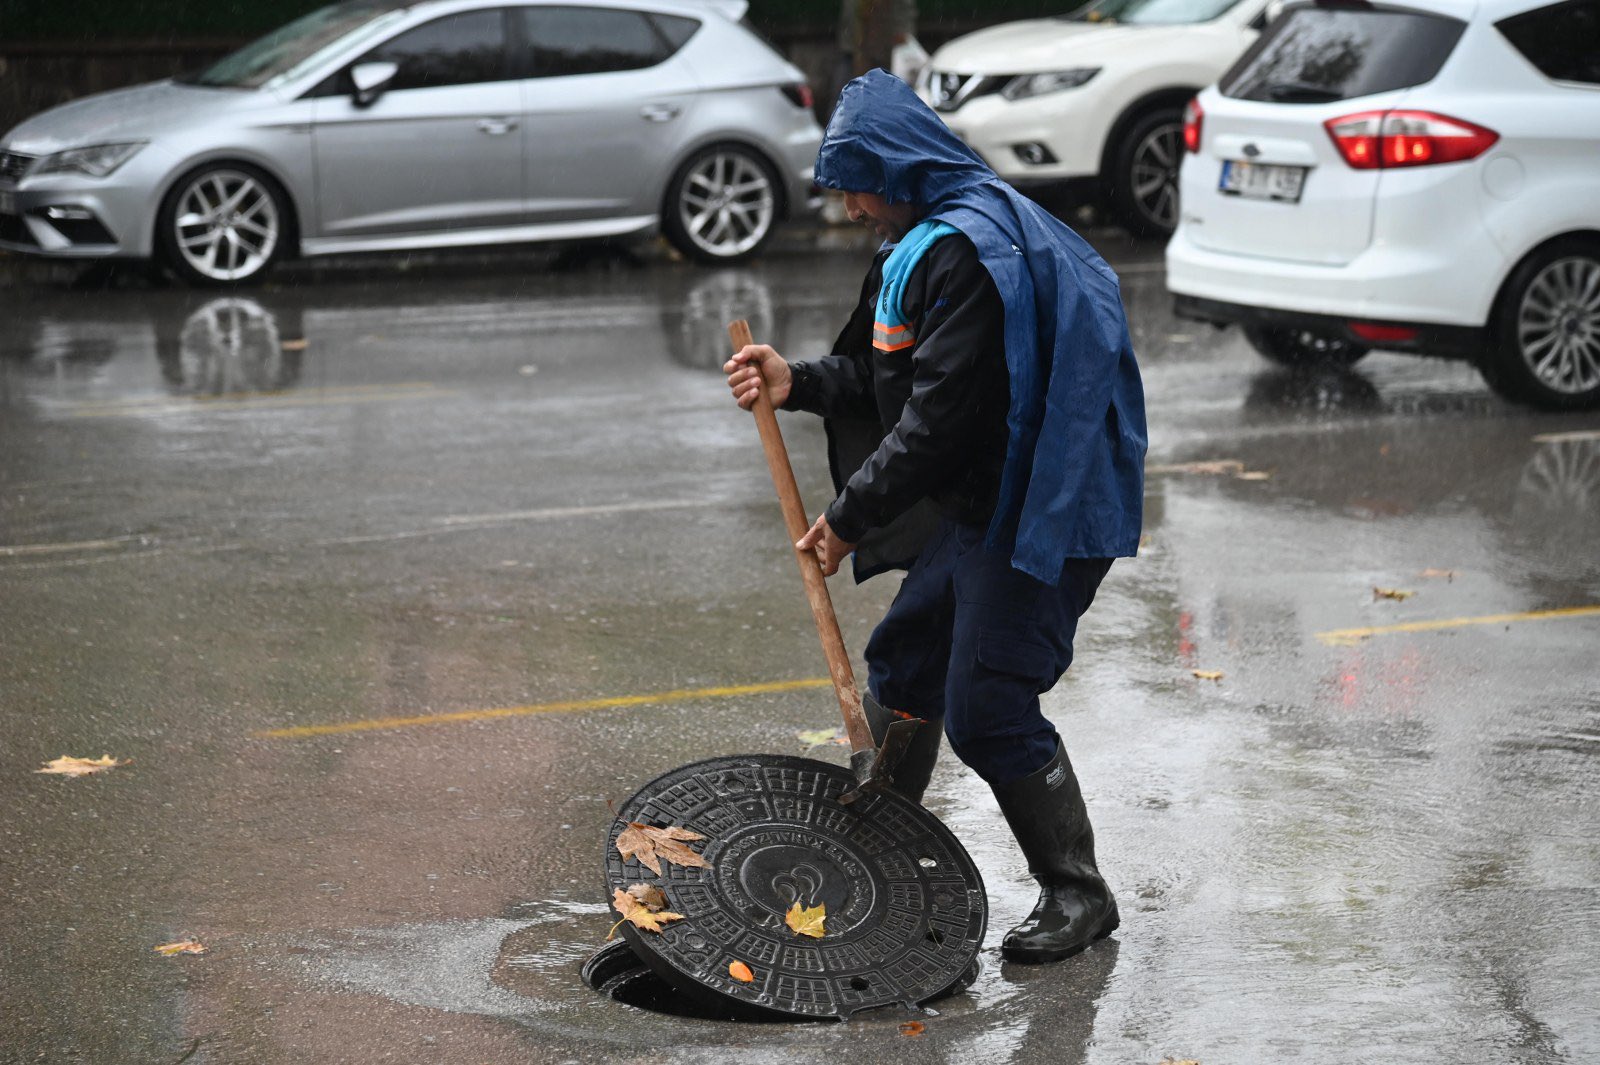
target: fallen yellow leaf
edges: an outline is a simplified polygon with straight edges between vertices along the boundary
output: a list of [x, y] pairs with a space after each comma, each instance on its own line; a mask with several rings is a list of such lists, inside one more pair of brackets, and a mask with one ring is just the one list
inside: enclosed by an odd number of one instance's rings
[[1224, 671], [1192, 669], [1191, 674], [1198, 679], [1213, 681], [1220, 681], [1224, 676]]
[[619, 888], [614, 890], [613, 906], [622, 915], [622, 919], [612, 926], [607, 938], [611, 940], [620, 924], [627, 922], [642, 930], [660, 934], [662, 924], [684, 919], [684, 915], [668, 911], [654, 911], [632, 894]]
[[1398, 601], [1402, 601], [1414, 595], [1412, 591], [1374, 586], [1373, 591], [1374, 599], [1388, 599]]
[[785, 915], [785, 922], [789, 928], [797, 934], [821, 939], [825, 934], [824, 921], [826, 914], [825, 905], [821, 904], [812, 908], [804, 908], [797, 900]]
[[305, 351], [308, 346], [308, 340], [304, 338], [293, 338], [283, 340], [280, 346], [282, 350], [292, 352]]
[[735, 980], [746, 983], [754, 982], [754, 974], [748, 965], [741, 961], [736, 960], [730, 963], [728, 968], [729, 974]]
[[176, 942], [157, 946], [153, 949], [164, 956], [173, 956], [180, 953], [191, 954], [207, 954], [207, 947], [192, 938]]
[[685, 845], [686, 841], [704, 840], [702, 835], [681, 827], [671, 826], [663, 828], [628, 821], [627, 826], [617, 839], [615, 845], [624, 860], [634, 857], [658, 876], [662, 873], [659, 858], [680, 866], [709, 868], [709, 864], [698, 854]]
[[131, 760], [117, 760], [106, 754], [98, 759], [92, 759], [69, 756], [60, 756], [34, 772], [38, 773], [63, 775], [74, 777], [98, 773], [110, 768], [130, 764]]
[[1266, 471], [1253, 471], [1247, 470], [1239, 472], [1235, 476], [1236, 479], [1248, 481], [1265, 481], [1271, 478], [1270, 472]]
[[818, 746], [833, 744], [848, 746], [850, 741], [840, 729], [818, 729], [797, 732], [797, 737], [808, 751]]

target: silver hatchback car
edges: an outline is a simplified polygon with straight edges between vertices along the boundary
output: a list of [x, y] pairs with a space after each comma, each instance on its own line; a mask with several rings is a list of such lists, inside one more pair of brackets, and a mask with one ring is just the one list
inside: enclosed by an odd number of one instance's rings
[[32, 117], [0, 140], [0, 249], [60, 258], [157, 258], [193, 284], [233, 284], [258, 278], [279, 258], [354, 252], [629, 237], [660, 229], [683, 254], [707, 262], [733, 262], [759, 250], [783, 216], [819, 205], [811, 173], [821, 136], [804, 76], [741, 24], [744, 0], [347, 0], [304, 16], [194, 75], [79, 100]]

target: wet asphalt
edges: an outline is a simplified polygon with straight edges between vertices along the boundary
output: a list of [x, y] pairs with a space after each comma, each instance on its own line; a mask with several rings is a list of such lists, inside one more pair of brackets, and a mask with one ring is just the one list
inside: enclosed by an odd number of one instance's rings
[[[928, 803], [968, 846], [987, 885], [992, 917], [976, 985], [926, 1017], [890, 1009], [841, 1025], [740, 1025], [648, 1013], [598, 997], [577, 975], [610, 926], [600, 866], [611, 810], [651, 778], [688, 761], [741, 752], [801, 753], [797, 732], [836, 723], [826, 675], [751, 421], [728, 402], [719, 371], [731, 317], [797, 358], [823, 354], [854, 298], [871, 249], [849, 235], [795, 240], [746, 269], [698, 269], [658, 255], [447, 257], [293, 269], [271, 286], [220, 295], [102, 277], [74, 287], [53, 274], [12, 274], [0, 297], [0, 1063], [825, 1062], [849, 1055], [898, 1062], [1558, 1062], [1586, 1060], [1600, 1043], [1600, 610], [1600, 553], [1600, 417], [1539, 415], [1493, 398], [1469, 366], [1376, 353], [1350, 371], [1287, 373], [1264, 364], [1238, 336], [1172, 318], [1157, 248], [1103, 232], [1098, 242], [1121, 273], [1148, 393], [1151, 446], [1143, 554], [1116, 564], [1081, 629], [1074, 668], [1044, 700], [1080, 773], [1124, 927], [1078, 959], [1039, 969], [1001, 963], [999, 936], [1030, 907], [1034, 889], [987, 789], [945, 752]], [[832, 588], [848, 645], [859, 651], [896, 584], [891, 577]], [[783, 416], [801, 487], [813, 512], [827, 500], [820, 425]], [[80, 780], [33, 773], [50, 758], [108, 754], [132, 763]], [[152, 948], [192, 936], [206, 955], [161, 957]]]

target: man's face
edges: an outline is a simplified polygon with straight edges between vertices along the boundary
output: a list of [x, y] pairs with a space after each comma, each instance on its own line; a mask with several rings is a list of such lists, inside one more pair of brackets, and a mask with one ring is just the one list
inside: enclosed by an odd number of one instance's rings
[[850, 219], [871, 228], [881, 237], [892, 242], [899, 242], [917, 223], [917, 210], [914, 204], [905, 203], [889, 204], [881, 195], [861, 192], [844, 192], [844, 201], [847, 214]]

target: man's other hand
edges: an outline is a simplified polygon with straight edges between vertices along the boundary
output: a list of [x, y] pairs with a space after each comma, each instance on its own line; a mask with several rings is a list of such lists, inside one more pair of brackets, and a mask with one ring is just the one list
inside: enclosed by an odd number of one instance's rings
[[823, 575], [828, 578], [838, 572], [841, 561], [854, 550], [855, 544], [846, 542], [837, 537], [823, 514], [795, 545], [797, 549], [814, 551], [819, 561]]
[[758, 392], [758, 382], [764, 378], [769, 398], [774, 408], [781, 408], [791, 392], [792, 376], [788, 363], [770, 346], [755, 344], [743, 347], [723, 367], [730, 388], [739, 407], [746, 410], [752, 409]]

